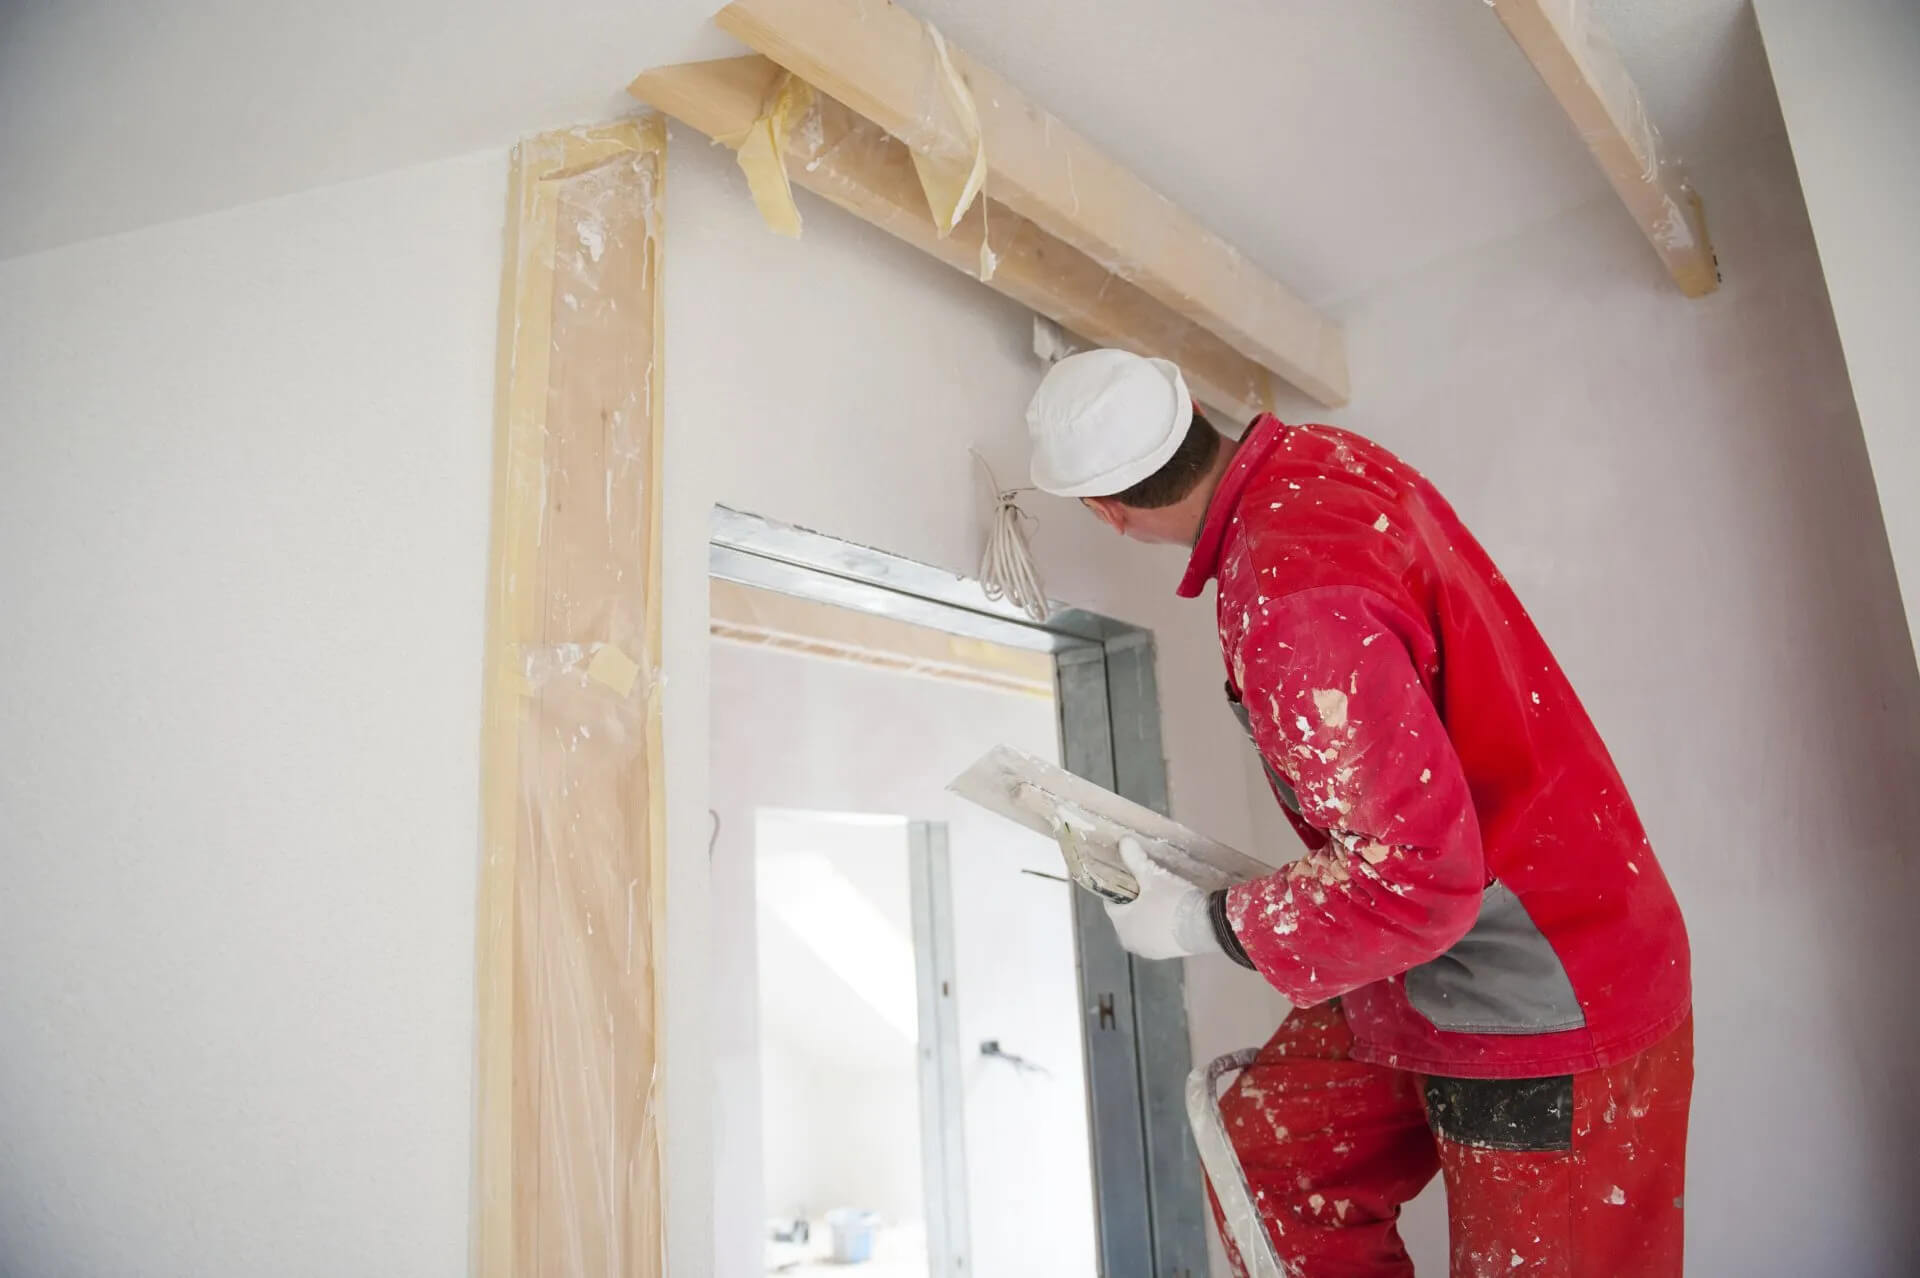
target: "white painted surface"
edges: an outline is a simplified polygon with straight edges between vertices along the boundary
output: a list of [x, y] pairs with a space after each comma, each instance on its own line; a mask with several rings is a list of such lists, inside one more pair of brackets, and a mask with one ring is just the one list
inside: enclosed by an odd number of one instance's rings
[[[744, 988], [714, 990], [715, 1000], [739, 1000], [724, 1013], [754, 1016], [759, 1050], [762, 1216], [820, 1218], [828, 1209], [851, 1208], [878, 1212], [890, 1223], [924, 1224], [917, 1042], [917, 992], [907, 820], [845, 819], [845, 814], [768, 811], [750, 806], [723, 812], [727, 879], [736, 886], [744, 859], [756, 908], [750, 937], [729, 927], [716, 935], [716, 961], [721, 947], [751, 950], [758, 980]], [[715, 1203], [760, 1204], [747, 1166], [721, 1176]], [[745, 1245], [765, 1237], [742, 1220]], [[755, 778], [737, 778], [742, 793], [752, 794]], [[742, 1266], [743, 1278], [758, 1278], [758, 1270]]]
[[[1341, 421], [1390, 445], [1434, 478], [1512, 579], [1609, 743], [1687, 915], [1695, 956], [1697, 1068], [1687, 1200], [1689, 1273], [1830, 1274], [1883, 1278], [1920, 1273], [1920, 1237], [1911, 1208], [1920, 1186], [1910, 1139], [1920, 1120], [1909, 1068], [1920, 1048], [1909, 975], [1920, 966], [1914, 831], [1920, 828], [1920, 696], [1867, 461], [1784, 140], [1750, 164], [1698, 172], [1727, 283], [1701, 302], [1678, 298], [1652, 259], [1622, 256], [1635, 232], [1606, 200], [1498, 248], [1450, 262], [1368, 299], [1350, 314], [1358, 359], [1396, 375], [1371, 387]], [[1409, 1229], [1427, 1272], [1441, 1272], [1443, 1228], [1430, 1198]]]
[[[1469, 248], [1495, 242], [1598, 194], [1603, 182], [1576, 136], [1487, 7], [1467, 0], [1411, 4], [1401, 0], [1219, 0], [1196, 8], [1146, 0], [909, 0], [910, 7], [1229, 238], [1267, 269], [1315, 300], [1349, 295]], [[341, 0], [324, 6], [262, 5], [244, 0], [25, 0], [0, 7], [0, 161], [26, 179], [0, 184], [0, 257], [488, 147], [526, 133], [618, 112], [623, 85], [645, 67], [739, 51], [707, 24], [719, 0]], [[1592, 0], [1644, 84], [1665, 134], [1685, 156], [1716, 155], [1743, 144], [1768, 103], [1765, 72], [1744, 0]]]
[[[1091, 1275], [1095, 1269], [1092, 1194], [1071, 919], [1063, 886], [1019, 874], [1024, 867], [1059, 873], [1058, 848], [946, 792], [945, 783], [996, 743], [1057, 759], [1055, 707], [1047, 700], [719, 641], [712, 645], [712, 801], [722, 820], [711, 871], [717, 918], [708, 1009], [715, 1036], [720, 1138], [715, 1184], [717, 1278], [757, 1278], [760, 1162], [752, 1116], [738, 1111], [765, 1043], [775, 1051], [761, 1066], [765, 1096], [787, 1088], [775, 1077], [796, 1054], [811, 1062], [811, 1087], [831, 1105], [853, 1106], [869, 1085], [876, 1098], [898, 1093], [875, 1069], [900, 1043], [880, 1018], [834, 988], [835, 979], [768, 924], [763, 901], [757, 935], [741, 929], [753, 916], [752, 829], [768, 830], [767, 808], [898, 814], [947, 823], [972, 1244], [969, 1273]], [[919, 1184], [916, 1104], [910, 1089], [904, 1107], [907, 1130], [882, 1151], [876, 1126], [863, 1127], [856, 1162], [909, 1157], [894, 1179]], [[863, 840], [834, 861], [877, 901], [891, 894], [875, 844]], [[792, 1181], [780, 1170], [793, 1159], [768, 1144], [766, 1207], [781, 1213]], [[1050, 1077], [1018, 1074], [1009, 1064], [977, 1055], [987, 1039], [1050, 1070]], [[878, 1192], [848, 1167], [836, 1183]], [[763, 1109], [758, 1125], [773, 1134], [783, 1117]], [[904, 840], [898, 834], [897, 871], [905, 873]], [[814, 1008], [825, 1014], [804, 1025], [793, 1022]], [[815, 1208], [880, 1204], [813, 1201]], [[882, 1208], [899, 1211], [897, 1193]]]
[[505, 166], [493, 152], [0, 264], [0, 864], [0, 1273], [213, 1276], [465, 1273], [468, 1207], [480, 666], [489, 489], [492, 372]]
[[131, 5], [105, 0], [23, 0], [0, 6], [0, 151], [9, 171], [39, 175], [0, 188], [0, 258], [511, 143], [526, 133], [604, 119], [632, 108], [623, 86], [646, 65], [734, 53], [737, 48], [709, 26], [712, 0], [398, 0], [349, 0], [317, 6], [226, 0], [167, 0]]
[[1914, 354], [1920, 331], [1920, 128], [1920, 7], [1911, 0], [1762, 0], [1756, 5], [1853, 390], [1903, 591], [1908, 629], [1920, 653], [1920, 503], [1914, 500], [1920, 469], [1920, 361]]

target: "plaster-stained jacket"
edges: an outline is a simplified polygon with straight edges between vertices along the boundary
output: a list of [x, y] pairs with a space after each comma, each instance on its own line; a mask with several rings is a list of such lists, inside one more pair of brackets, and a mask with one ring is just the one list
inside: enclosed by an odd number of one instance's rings
[[1303, 1006], [1341, 995], [1360, 1059], [1421, 1072], [1468, 1077], [1535, 1077], [1598, 1068], [1631, 1056], [1675, 1028], [1690, 1009], [1689, 957], [1683, 921], [1616, 768], [1565, 677], [1504, 578], [1438, 492], [1418, 473], [1372, 442], [1324, 426], [1290, 427], [1267, 415], [1251, 426], [1213, 500], [1180, 592], [1191, 598], [1217, 577], [1219, 631], [1230, 687], [1280, 798], [1310, 849], [1300, 862], [1228, 893], [1225, 915], [1247, 956], [1278, 990]]

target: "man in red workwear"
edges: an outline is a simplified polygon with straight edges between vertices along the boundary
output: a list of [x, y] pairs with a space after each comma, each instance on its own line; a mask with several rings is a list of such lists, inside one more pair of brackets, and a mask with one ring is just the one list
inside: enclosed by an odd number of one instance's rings
[[1228, 696], [1307, 851], [1283, 871], [1210, 895], [1126, 849], [1142, 891], [1134, 903], [1108, 907], [1123, 945], [1149, 959], [1219, 953], [1262, 974], [1297, 1007], [1222, 1101], [1229, 1131], [1279, 1258], [1302, 1278], [1412, 1273], [1394, 1224], [1401, 1205], [1441, 1171], [1450, 1203], [1452, 1275], [1660, 1276], [1681, 1273], [1685, 1136], [1692, 1071], [1688, 948], [1682, 918], [1614, 764], [1543, 640], [1490, 558], [1426, 479], [1378, 445], [1336, 429], [1257, 418], [1236, 446], [1199, 415], [1175, 366], [1110, 349], [1075, 354], [1049, 371], [1028, 411], [1036, 486], [1082, 502], [1115, 530], [1142, 541], [1192, 545], [1180, 595], [1193, 598], [1215, 580]]

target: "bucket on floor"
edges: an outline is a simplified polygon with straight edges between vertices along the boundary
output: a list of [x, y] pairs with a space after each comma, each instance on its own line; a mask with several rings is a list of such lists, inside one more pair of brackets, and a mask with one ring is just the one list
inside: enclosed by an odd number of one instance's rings
[[873, 1212], [849, 1209], [841, 1209], [828, 1212], [826, 1219], [831, 1237], [831, 1257], [834, 1262], [849, 1264], [866, 1262], [871, 1259], [877, 1218]]

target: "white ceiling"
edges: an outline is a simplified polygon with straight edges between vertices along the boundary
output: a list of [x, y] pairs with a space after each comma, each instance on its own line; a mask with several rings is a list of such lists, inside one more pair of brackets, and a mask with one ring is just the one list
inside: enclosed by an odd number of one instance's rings
[[[908, 4], [1311, 298], [1333, 304], [1452, 254], [1503, 237], [1598, 195], [1602, 183], [1579, 143], [1483, 0], [910, 0]], [[243, 0], [0, 0], [0, 258], [501, 144], [519, 134], [630, 109], [620, 88], [640, 68], [737, 50], [706, 21], [720, 0], [340, 0], [323, 6]], [[1643, 86], [1657, 122], [1686, 155], [1712, 160], [1779, 127], [1747, 0], [1591, 0]]]

